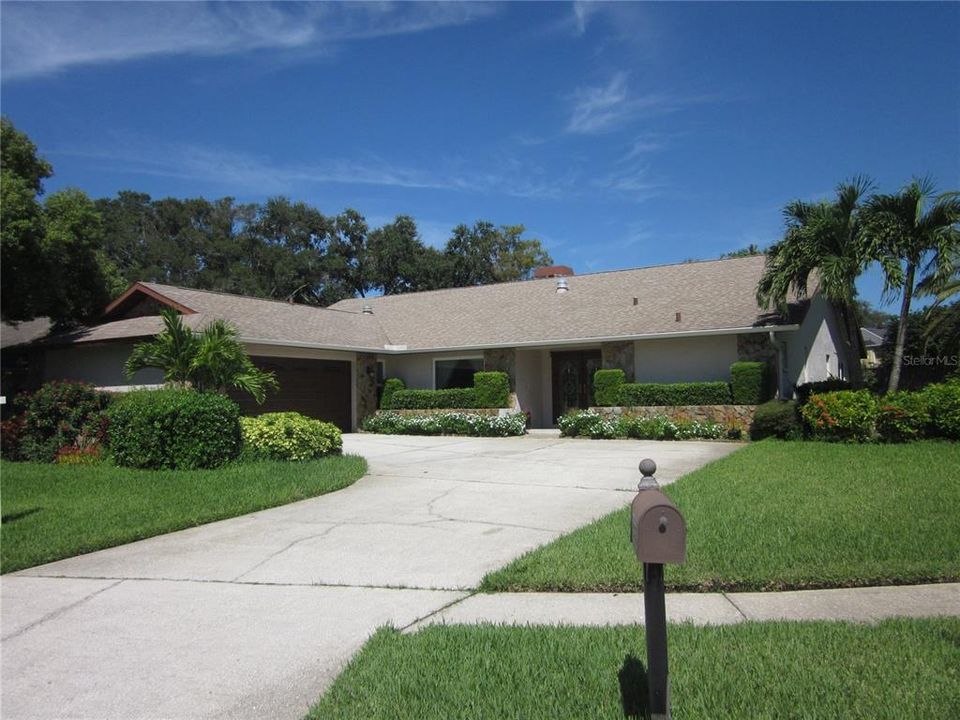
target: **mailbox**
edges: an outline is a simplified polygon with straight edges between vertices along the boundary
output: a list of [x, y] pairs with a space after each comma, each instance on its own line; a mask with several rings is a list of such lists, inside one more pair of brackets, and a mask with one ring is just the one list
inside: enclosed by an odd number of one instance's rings
[[645, 489], [640, 491], [632, 502], [631, 511], [631, 537], [637, 559], [640, 563], [681, 564], [685, 562], [686, 546], [686, 530], [685, 521], [674, 503], [660, 491], [655, 489]]

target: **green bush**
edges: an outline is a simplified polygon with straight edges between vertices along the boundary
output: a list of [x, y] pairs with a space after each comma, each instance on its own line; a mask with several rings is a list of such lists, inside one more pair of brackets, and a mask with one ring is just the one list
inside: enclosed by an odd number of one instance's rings
[[811, 395], [807, 403], [802, 406], [800, 412], [812, 436], [823, 440], [862, 442], [869, 441], [874, 437], [878, 411], [877, 399], [869, 391], [863, 390], [857, 391], [845, 390]]
[[776, 437], [784, 439], [799, 439], [803, 433], [802, 426], [798, 412], [798, 404], [794, 401], [786, 401], [772, 400], [758, 406], [754, 415], [750, 428], [750, 437], [754, 440], [758, 440], [768, 437]]
[[831, 379], [800, 384], [795, 387], [796, 399], [802, 407], [809, 399], [811, 395], [851, 389], [851, 384], [846, 380], [835, 378]]
[[618, 394], [620, 387], [624, 385], [625, 381], [625, 372], [621, 369], [598, 369], [594, 375], [594, 391], [595, 401], [598, 406], [613, 406], [617, 404], [618, 400]]
[[508, 404], [510, 393], [509, 377], [507, 373], [499, 371], [483, 371], [474, 373], [473, 379], [477, 408], [505, 408]]
[[627, 438], [661, 440], [704, 439], [717, 439], [731, 436], [731, 430], [718, 423], [694, 421], [672, 420], [664, 416], [642, 418], [622, 416], [616, 420], [604, 418], [601, 414], [589, 411], [576, 411], [567, 414], [558, 419], [558, 425], [564, 437], [589, 437], [595, 439], [610, 439]]
[[19, 432], [19, 445], [15, 454], [23, 459], [38, 462], [53, 462], [58, 451], [62, 448], [75, 445], [81, 436], [92, 438], [101, 443], [106, 442], [107, 424], [105, 412], [111, 401], [111, 395], [85, 383], [54, 381], [45, 384], [33, 394], [17, 400], [26, 407]]
[[216, 467], [237, 456], [241, 447], [238, 405], [225, 396], [215, 393], [203, 393], [188, 389], [168, 389], [133, 391], [117, 399], [108, 410], [110, 421], [110, 446], [114, 459], [118, 465], [141, 468], [193, 469]]
[[771, 390], [771, 380], [767, 363], [742, 361], [733, 363], [730, 368], [732, 401], [734, 404], [757, 405], [764, 402], [770, 398]]
[[380, 400], [380, 409], [388, 409], [392, 407], [392, 397], [395, 392], [399, 390], [404, 390], [406, 387], [402, 379], [398, 378], [389, 378], [385, 380], [383, 391]]
[[363, 429], [369, 432], [385, 434], [434, 435], [456, 435], [490, 437], [519, 436], [525, 434], [526, 418], [522, 413], [503, 416], [489, 416], [470, 413], [440, 413], [433, 415], [406, 416], [390, 412], [379, 412], [364, 420]]
[[339, 454], [342, 450], [342, 435], [338, 427], [334, 424], [307, 417], [297, 412], [275, 412], [253, 417], [241, 417], [240, 422], [244, 456], [251, 459], [259, 459], [298, 461], [309, 460], [332, 454]]
[[956, 440], [960, 438], [960, 380], [954, 379], [946, 382], [927, 386], [923, 392], [929, 409], [932, 433], [942, 437]]
[[879, 438], [885, 442], [905, 442], [922, 438], [930, 423], [930, 417], [927, 398], [924, 393], [908, 392], [897, 392], [885, 396], [879, 399], [876, 427]]
[[455, 388], [440, 390], [406, 389], [394, 391], [391, 398], [390, 409], [452, 409], [477, 408], [477, 401], [475, 388]]
[[709, 382], [677, 383], [666, 384], [652, 383], [631, 383], [621, 385], [617, 395], [617, 404], [621, 406], [666, 406], [727, 404], [731, 401], [729, 384], [719, 381]]

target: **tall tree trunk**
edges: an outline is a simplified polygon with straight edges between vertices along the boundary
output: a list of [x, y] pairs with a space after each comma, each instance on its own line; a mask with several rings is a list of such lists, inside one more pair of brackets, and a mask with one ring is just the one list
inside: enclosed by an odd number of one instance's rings
[[908, 261], [904, 283], [904, 288], [895, 343], [887, 392], [889, 393], [896, 392], [898, 388], [902, 363], [909, 314], [912, 298], [916, 265]]
[[845, 328], [848, 366], [848, 377], [852, 387], [859, 388], [863, 382], [863, 377], [859, 352], [860, 330], [857, 313], [852, 303], [844, 303], [838, 308], [841, 315], [841, 319]]

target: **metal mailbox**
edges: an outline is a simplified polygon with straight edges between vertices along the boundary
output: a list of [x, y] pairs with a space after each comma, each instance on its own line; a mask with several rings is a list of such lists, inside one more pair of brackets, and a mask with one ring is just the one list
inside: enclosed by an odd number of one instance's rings
[[631, 537], [637, 559], [641, 563], [680, 564], [685, 563], [686, 545], [686, 528], [685, 521], [674, 503], [659, 490], [647, 489], [638, 493], [631, 505]]

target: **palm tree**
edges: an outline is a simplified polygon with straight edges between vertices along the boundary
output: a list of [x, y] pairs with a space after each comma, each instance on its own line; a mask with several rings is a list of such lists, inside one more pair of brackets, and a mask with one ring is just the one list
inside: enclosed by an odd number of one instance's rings
[[897, 194], [880, 194], [872, 196], [866, 204], [864, 213], [866, 221], [864, 234], [870, 256], [879, 262], [885, 273], [885, 293], [902, 293], [898, 327], [895, 341], [888, 390], [893, 393], [898, 389], [911, 302], [918, 290], [937, 294], [944, 299], [956, 291], [957, 284], [955, 263], [960, 242], [960, 193], [952, 192], [937, 197], [931, 179], [914, 180]]
[[783, 210], [786, 226], [785, 236], [767, 251], [766, 267], [757, 288], [757, 302], [764, 308], [776, 307], [784, 311], [791, 295], [801, 299], [808, 295], [808, 285], [814, 271], [816, 287], [836, 309], [843, 324], [851, 383], [859, 385], [863, 377], [859, 362], [861, 343], [859, 324], [855, 303], [857, 293], [855, 282], [867, 264], [862, 241], [862, 223], [859, 210], [860, 199], [871, 189], [872, 183], [866, 177], [856, 177], [851, 182], [838, 184], [835, 200], [811, 203], [798, 200], [789, 203]]
[[274, 373], [261, 370], [255, 366], [238, 340], [236, 328], [221, 320], [215, 320], [196, 333], [185, 326], [181, 316], [173, 310], [165, 309], [161, 313], [165, 329], [151, 340], [136, 345], [125, 365], [126, 375], [131, 378], [140, 369], [155, 368], [164, 371], [164, 382], [182, 385], [189, 385], [200, 391], [223, 391], [230, 386], [248, 393], [259, 403], [263, 403], [267, 391], [279, 387]]

